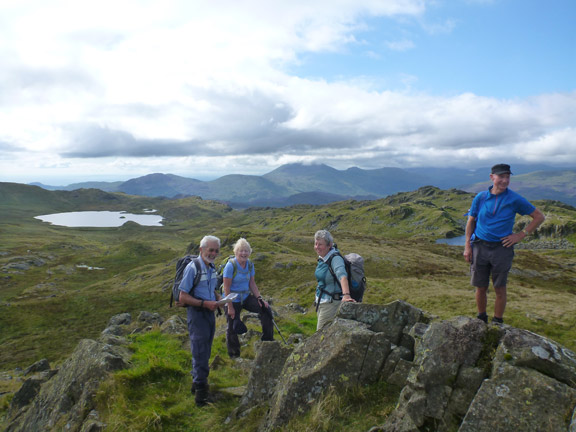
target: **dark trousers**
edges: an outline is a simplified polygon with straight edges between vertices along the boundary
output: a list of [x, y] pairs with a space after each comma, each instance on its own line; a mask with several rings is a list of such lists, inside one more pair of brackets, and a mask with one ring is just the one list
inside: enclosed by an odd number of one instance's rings
[[192, 356], [192, 370], [193, 382], [200, 386], [208, 383], [209, 365], [212, 344], [215, 333], [215, 314], [211, 310], [192, 307], [187, 307], [187, 318]]
[[249, 312], [258, 313], [262, 328], [262, 341], [273, 341], [274, 330], [271, 311], [264, 311], [256, 297], [250, 294], [243, 302], [236, 302], [228, 303], [227, 307], [233, 306], [235, 310], [235, 317], [233, 321], [226, 312], [226, 316], [228, 325], [226, 335], [227, 348], [229, 356], [236, 357], [240, 355], [240, 343], [237, 334], [234, 332], [233, 325], [234, 320], [241, 320], [240, 313], [243, 308], [249, 311]]

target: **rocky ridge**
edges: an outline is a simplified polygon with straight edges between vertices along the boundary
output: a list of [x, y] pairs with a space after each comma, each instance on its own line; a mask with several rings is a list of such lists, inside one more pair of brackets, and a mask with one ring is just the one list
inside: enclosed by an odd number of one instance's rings
[[[477, 319], [462, 317], [441, 321], [400, 300], [386, 305], [343, 304], [336, 320], [321, 331], [290, 346], [276, 342], [259, 342], [249, 381], [236, 408], [228, 420], [231, 424], [257, 407], [266, 407], [267, 414], [259, 426], [260, 431], [279, 430], [296, 415], [302, 414], [329, 388], [343, 389], [378, 382], [387, 382], [402, 388], [396, 409], [381, 425], [374, 425], [370, 432], [411, 432], [432, 431], [487, 432], [516, 430], [576, 432], [576, 354], [553, 341], [528, 331], [508, 326], [487, 325]], [[177, 315], [164, 322], [159, 315], [142, 312], [134, 323], [129, 313], [114, 316], [98, 340], [81, 340], [72, 356], [57, 370], [52, 370], [46, 361], [39, 362], [25, 371], [26, 379], [13, 397], [8, 416], [7, 431], [47, 430], [98, 431], [106, 429], [94, 408], [93, 398], [100, 382], [112, 371], [131, 366], [124, 336], [128, 331], [144, 331], [158, 325], [165, 333], [186, 334], [186, 325]]]

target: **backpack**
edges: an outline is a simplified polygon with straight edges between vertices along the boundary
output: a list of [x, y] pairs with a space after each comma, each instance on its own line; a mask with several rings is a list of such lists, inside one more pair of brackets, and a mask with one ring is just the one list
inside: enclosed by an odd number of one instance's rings
[[339, 282], [332, 267], [332, 260], [335, 255], [342, 257], [344, 261], [351, 297], [357, 302], [362, 302], [364, 293], [367, 285], [364, 269], [364, 260], [358, 253], [350, 253], [344, 256], [337, 250], [326, 262], [331, 273], [341, 290], [340, 280]]
[[[223, 260], [219, 266], [217, 270], [217, 285], [220, 289], [221, 296], [223, 292], [223, 273], [224, 269], [229, 261], [231, 261], [233, 266], [233, 273], [232, 280], [236, 276], [237, 272], [237, 264], [235, 259], [235, 255], [230, 255]], [[248, 258], [249, 271], [252, 272], [253, 265], [252, 261]]]
[[172, 307], [173, 301], [178, 301], [180, 293], [179, 287], [182, 280], [183, 274], [185, 269], [190, 262], [193, 261], [196, 269], [196, 271], [191, 292], [190, 293], [192, 296], [192, 290], [196, 287], [200, 280], [202, 275], [200, 260], [200, 257], [197, 255], [186, 255], [178, 260], [176, 267], [176, 273], [171, 293], [170, 303], [170, 307]]

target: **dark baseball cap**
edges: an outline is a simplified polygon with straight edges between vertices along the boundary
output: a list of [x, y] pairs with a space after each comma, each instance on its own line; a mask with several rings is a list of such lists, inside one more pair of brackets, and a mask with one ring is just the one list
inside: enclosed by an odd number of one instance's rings
[[510, 165], [506, 164], [496, 164], [498, 165], [494, 165], [491, 169], [491, 174], [499, 175], [504, 174], [512, 174], [510, 167]]

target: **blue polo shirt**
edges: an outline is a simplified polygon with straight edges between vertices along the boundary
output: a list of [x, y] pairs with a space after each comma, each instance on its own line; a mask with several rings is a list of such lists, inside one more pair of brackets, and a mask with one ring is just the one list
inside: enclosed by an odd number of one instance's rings
[[495, 242], [501, 241], [501, 239], [513, 233], [516, 214], [527, 215], [533, 213], [536, 208], [527, 200], [517, 193], [507, 188], [503, 193], [496, 195], [490, 193], [493, 186], [491, 186], [488, 191], [484, 191], [476, 195], [472, 203], [469, 214], [476, 219], [475, 237], [479, 238], [486, 241]]
[[[240, 302], [245, 300], [250, 295], [249, 284], [251, 277], [255, 276], [255, 271], [254, 266], [250, 260], [247, 260], [245, 267], [243, 267], [234, 259], [229, 260], [223, 271], [223, 277], [232, 279], [230, 289], [231, 293], [238, 293], [239, 295], [233, 302]], [[236, 275], [234, 275], [234, 263], [236, 266]]]
[[192, 289], [194, 278], [196, 274], [196, 268], [193, 261], [190, 262], [184, 270], [182, 280], [179, 289], [189, 294], [198, 299], [207, 300], [216, 300], [215, 290], [217, 283], [217, 273], [213, 264], [210, 264], [207, 268], [203, 260], [200, 259], [201, 270], [202, 274], [198, 285], [194, 288], [193, 293], [190, 292]]

